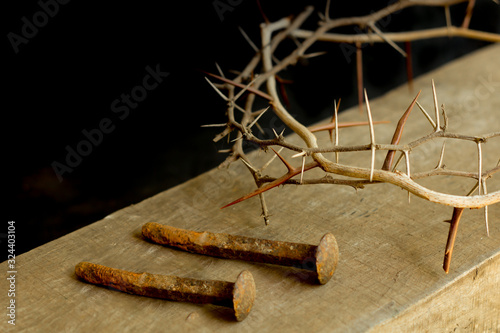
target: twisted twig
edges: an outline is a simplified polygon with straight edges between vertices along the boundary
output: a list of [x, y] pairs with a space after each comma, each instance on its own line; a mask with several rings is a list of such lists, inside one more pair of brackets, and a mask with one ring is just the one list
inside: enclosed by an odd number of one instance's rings
[[[274, 187], [284, 184], [340, 184], [361, 188], [365, 185], [383, 182], [398, 186], [419, 197], [437, 203], [454, 207], [455, 212], [468, 208], [479, 208], [500, 202], [500, 191], [486, 193], [486, 180], [500, 170], [498, 165], [490, 170], [483, 170], [481, 146], [489, 139], [500, 137], [500, 131], [479, 136], [470, 136], [447, 132], [447, 118], [444, 108], [440, 111], [435, 86], [432, 81], [433, 101], [435, 112], [432, 118], [418, 102], [419, 92], [399, 121], [390, 144], [376, 143], [367, 92], [364, 92], [368, 117], [367, 125], [370, 129], [370, 143], [346, 146], [338, 144], [338, 127], [360, 125], [338, 123], [336, 115], [332, 124], [308, 128], [291, 116], [280, 100], [276, 83], [276, 74], [302, 57], [306, 57], [306, 50], [317, 41], [341, 42], [358, 44], [364, 42], [387, 42], [404, 54], [394, 42], [442, 36], [458, 36], [500, 42], [500, 35], [469, 30], [466, 24], [460, 28], [449, 26], [428, 30], [387, 34], [376, 28], [375, 22], [401, 9], [415, 5], [438, 6], [449, 6], [465, 0], [422, 0], [418, 1], [401, 0], [367, 16], [335, 19], [329, 19], [327, 14], [315, 32], [298, 29], [313, 11], [312, 7], [308, 7], [294, 19], [288, 18], [261, 24], [261, 47], [243, 71], [233, 79], [206, 73], [224, 84], [210, 84], [228, 104], [227, 112], [228, 120], [222, 133], [217, 136], [216, 141], [228, 135], [235, 129], [238, 133], [226, 164], [239, 159], [243, 161], [253, 176], [258, 188], [252, 192], [228, 204], [224, 208], [257, 195], [260, 196], [264, 219], [268, 224], [269, 218], [263, 194]], [[437, 166], [432, 170], [410, 174], [410, 153], [423, 144], [438, 138], [476, 142], [478, 149], [478, 171], [474, 173], [443, 169], [444, 145]], [[275, 178], [261, 175], [264, 168], [258, 169], [252, 165], [242, 148], [243, 140], [254, 143], [264, 149], [270, 146], [277, 146], [298, 152], [294, 157], [302, 157], [302, 163], [300, 168], [292, 167], [280, 154], [275, 152], [288, 169], [284, 175]], [[282, 122], [301, 138], [304, 145], [288, 143], [281, 133], [270, 139], [259, 139], [252, 132], [251, 128], [264, 111], [254, 112], [252, 108], [256, 97], [266, 99]], [[478, 195], [453, 195], [432, 190], [419, 184], [415, 180], [436, 175], [446, 175], [473, 178], [477, 180], [479, 190]], [[432, 132], [406, 144], [399, 144], [409, 114], [416, 103], [434, 128]], [[371, 160], [365, 168], [338, 163], [338, 154], [342, 152], [371, 150]], [[274, 58], [273, 53], [281, 42], [288, 37], [304, 39], [293, 52], [280, 61]], [[328, 32], [335, 28], [348, 25], [357, 25], [370, 28], [375, 34], [341, 35]], [[319, 147], [314, 131], [335, 129], [335, 145], [328, 147]], [[446, 253], [448, 259], [445, 270], [449, 267], [449, 262], [460, 215], [454, 214], [455, 228], [451, 230]], [[399, 172], [392, 164], [396, 152], [400, 152], [406, 163], [406, 173]], [[318, 167], [327, 173], [325, 177], [314, 179], [303, 179], [304, 172]], [[374, 168], [376, 150], [387, 150], [387, 156], [381, 169]], [[243, 96], [242, 91], [248, 92], [243, 108], [236, 102]], [[352, 179], [333, 179], [328, 173], [351, 177]], [[335, 152], [335, 161], [328, 160], [323, 153]], [[237, 120], [235, 109], [242, 112], [241, 120]], [[262, 67], [260, 75], [255, 74], [260, 63]], [[308, 155], [313, 161], [308, 164], [304, 163]], [[265, 83], [267, 92], [258, 89]], [[300, 174], [300, 181], [291, 179]], [[227, 89], [227, 94], [223, 94], [220, 88]], [[243, 89], [235, 95], [235, 88]], [[244, 83], [251, 77], [251, 83]]]

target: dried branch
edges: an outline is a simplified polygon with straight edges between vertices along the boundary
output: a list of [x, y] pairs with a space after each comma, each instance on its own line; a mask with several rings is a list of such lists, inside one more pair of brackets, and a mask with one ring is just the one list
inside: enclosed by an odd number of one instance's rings
[[[454, 207], [454, 211], [445, 254], [444, 269], [448, 271], [459, 219], [464, 208], [485, 208], [485, 218], [488, 233], [487, 206], [500, 202], [500, 191], [487, 193], [486, 181], [500, 170], [500, 159], [495, 168], [483, 170], [482, 146], [491, 139], [500, 137], [500, 132], [473, 136], [447, 132], [448, 120], [444, 106], [440, 110], [435, 84], [431, 82], [434, 110], [434, 117], [430, 116], [417, 100], [421, 92], [417, 94], [399, 121], [390, 144], [376, 142], [374, 125], [381, 122], [373, 121], [367, 92], [364, 90], [368, 122], [339, 123], [337, 115], [338, 107], [335, 102], [334, 115], [330, 124], [307, 127], [295, 119], [282, 104], [277, 88], [278, 73], [301, 58], [323, 54], [319, 52], [306, 55], [308, 48], [318, 41], [355, 44], [357, 52], [358, 91], [362, 91], [362, 68], [361, 43], [384, 42], [389, 44], [405, 56], [410, 55], [395, 43], [405, 42], [407, 51], [411, 41], [446, 36], [453, 36], [500, 42], [500, 35], [467, 29], [472, 10], [468, 10], [461, 28], [453, 27], [449, 18], [445, 27], [410, 32], [388, 33], [382, 32], [374, 23], [404, 8], [418, 5], [444, 7], [447, 16], [450, 6], [467, 0], [401, 0], [366, 16], [333, 19], [329, 17], [330, 1], [327, 2], [325, 14], [317, 29], [313, 31], [299, 29], [313, 11], [313, 7], [308, 7], [294, 18], [288, 17], [272, 22], [261, 23], [261, 43], [260, 48], [241, 30], [244, 37], [254, 49], [255, 54], [244, 69], [232, 79], [225, 77], [219, 67], [219, 75], [204, 73], [223, 83], [218, 85], [206, 80], [227, 103], [227, 123], [210, 125], [226, 127], [214, 140], [219, 140], [236, 130], [237, 135], [228, 157], [223, 165], [241, 159], [255, 180], [257, 189], [228, 204], [224, 208], [259, 195], [265, 222], [269, 224], [269, 214], [263, 193], [281, 185], [293, 184], [298, 185], [324, 184], [347, 185], [358, 189], [367, 184], [390, 183], [428, 201]], [[478, 172], [467, 172], [443, 168], [445, 147], [443, 143], [437, 166], [432, 170], [410, 173], [410, 154], [424, 144], [439, 139], [476, 142], [478, 149]], [[278, 135], [273, 128], [274, 138], [262, 139], [252, 134], [252, 126], [257, 125], [263, 114], [263, 110], [253, 111], [256, 96], [268, 101], [275, 115], [303, 141], [299, 144], [288, 142], [282, 133]], [[479, 193], [473, 196], [455, 195], [439, 192], [419, 184], [416, 180], [439, 175], [477, 179]], [[275, 151], [275, 156], [260, 168], [253, 166], [243, 150], [243, 141], [252, 143], [264, 150], [272, 146], [296, 152], [292, 157], [301, 157], [300, 167], [293, 167], [280, 153]], [[409, 143], [400, 143], [404, 127], [415, 104], [419, 107], [432, 126], [434, 130]], [[355, 145], [340, 145], [338, 129], [344, 127], [369, 125], [369, 142]], [[363, 151], [371, 151], [370, 167], [364, 168], [339, 163], [339, 155], [344, 152]], [[260, 174], [275, 157], [279, 158], [288, 170], [280, 176], [274, 177]], [[282, 41], [289, 38], [295, 41], [297, 47], [280, 61], [273, 54]], [[332, 33], [333, 29], [351, 25], [368, 28], [376, 34], [362, 34], [349, 35]], [[335, 141], [333, 145], [320, 147], [314, 132], [328, 130], [332, 142], [335, 129]], [[376, 150], [388, 152], [381, 169], [374, 168]], [[309, 179], [304, 176], [310, 169], [322, 169], [325, 173], [324, 177]], [[406, 174], [395, 169], [404, 156], [406, 164]], [[325, 157], [324, 153], [336, 153], [334, 162]], [[391, 167], [396, 152], [400, 152], [399, 160]], [[408, 75], [411, 80], [411, 60], [407, 64]], [[347, 179], [333, 179], [332, 174], [351, 178]], [[312, 162], [306, 163], [306, 157], [312, 158]], [[234, 109], [242, 113], [235, 116]], [[470, 1], [468, 6], [473, 6], [474, 1]], [[293, 178], [300, 174], [299, 180]], [[261, 88], [265, 83], [265, 91]]]

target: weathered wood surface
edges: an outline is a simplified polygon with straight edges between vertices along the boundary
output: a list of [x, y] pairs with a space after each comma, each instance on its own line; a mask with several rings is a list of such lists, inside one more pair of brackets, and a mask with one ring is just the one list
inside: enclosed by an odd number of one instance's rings
[[[116, 212], [102, 220], [17, 257], [16, 294], [16, 327], [8, 325], [6, 315], [2, 316], [1, 331], [80, 332], [235, 331], [253, 332], [280, 331], [314, 332], [415, 331], [499, 331], [500, 325], [500, 204], [489, 207], [491, 237], [486, 236], [482, 210], [466, 210], [462, 216], [449, 275], [442, 271], [442, 262], [449, 224], [441, 222], [451, 217], [452, 208], [430, 203], [414, 196], [408, 204], [407, 193], [391, 185], [372, 185], [357, 192], [351, 188], [329, 185], [280, 187], [267, 193], [268, 204], [273, 216], [268, 227], [261, 220], [259, 200], [255, 198], [223, 210], [218, 208], [255, 188], [253, 182], [242, 164], [238, 163], [225, 170], [216, 169], [144, 201]], [[143, 224], [150, 221], [200, 231], [222, 232], [278, 240], [316, 244], [327, 231], [336, 236], [341, 252], [338, 267], [331, 281], [323, 287], [310, 283], [309, 276], [290, 268], [207, 257], [155, 245], [143, 240], [140, 231]], [[231, 281], [244, 269], [251, 270], [257, 286], [257, 297], [252, 311], [244, 322], [235, 322], [229, 309], [208, 305], [199, 305], [139, 297], [87, 284], [77, 279], [73, 269], [79, 261], [89, 261], [125, 270]], [[448, 111], [450, 131], [471, 134], [489, 133], [500, 130], [500, 45], [494, 45], [456, 61], [416, 80], [414, 88], [423, 90], [419, 102], [432, 112], [431, 78], [435, 79], [440, 104], [444, 103]], [[391, 124], [376, 126], [376, 137], [378, 142], [389, 142], [398, 119], [414, 97], [405, 85], [371, 102], [374, 120], [391, 120]], [[477, 167], [477, 152], [474, 143], [447, 144], [445, 164], [461, 170], [475, 171]], [[437, 163], [442, 142], [427, 144], [422, 151], [411, 153], [415, 173], [419, 165], [432, 167]], [[411, 140], [432, 130], [427, 120], [415, 108], [410, 117], [402, 140]], [[450, 177], [440, 177], [425, 182], [446, 191], [465, 194], [473, 185], [473, 180], [459, 181]], [[368, 128], [341, 129], [340, 144], [369, 143]], [[499, 159], [500, 140], [494, 139], [484, 146], [484, 168], [492, 168]], [[369, 167], [369, 153], [341, 154], [341, 161]], [[342, 121], [365, 120], [356, 107], [340, 115]], [[0, 288], [4, 313], [8, 304], [6, 279], [1, 279]], [[277, 175], [284, 171], [284, 167], [275, 161], [267, 173]], [[257, 166], [271, 156], [256, 152], [252, 157]], [[500, 188], [498, 179], [487, 183], [491, 192]], [[381, 165], [385, 153], [379, 151], [377, 165]], [[3, 272], [9, 270], [5, 261], [0, 266]], [[320, 134], [321, 138], [327, 140], [327, 134]]]

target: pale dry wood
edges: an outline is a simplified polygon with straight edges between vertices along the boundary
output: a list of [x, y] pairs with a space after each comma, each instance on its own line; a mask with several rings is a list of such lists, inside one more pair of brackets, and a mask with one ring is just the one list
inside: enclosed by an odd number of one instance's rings
[[[489, 206], [490, 236], [486, 238], [482, 211], [465, 209], [458, 234], [449, 275], [442, 273], [441, 265], [448, 224], [441, 221], [450, 218], [450, 208], [415, 199], [409, 205], [398, 188], [383, 183], [357, 192], [347, 187], [307, 186], [281, 188], [269, 193], [268, 201], [275, 208], [272, 225], [264, 226], [252, 212], [260, 207], [257, 199], [223, 210], [217, 208], [228, 202], [228, 196], [243, 195], [253, 184], [253, 180], [244, 176], [245, 164], [237, 163], [226, 169], [215, 169], [158, 195], [114, 213], [102, 220], [17, 257], [17, 326], [11, 327], [2, 319], [0, 332], [152, 332], [165, 330], [207, 332], [274, 332], [279, 331], [352, 332], [381, 331], [492, 331], [499, 330], [500, 297], [498, 287], [500, 271], [500, 209], [498, 205]], [[141, 238], [141, 225], [151, 221], [197, 231], [223, 232], [269, 239], [316, 244], [324, 233], [333, 232], [340, 247], [340, 261], [331, 281], [323, 286], [317, 286], [300, 270], [202, 256], [154, 245]], [[195, 278], [233, 281], [244, 268], [250, 270], [255, 278], [257, 293], [254, 307], [246, 320], [240, 323], [233, 321], [230, 310], [215, 306], [173, 302], [130, 295], [84, 283], [75, 277], [74, 266], [84, 260], [122, 269]], [[429, 87], [430, 77], [437, 81], [440, 100], [473, 97], [481, 82], [478, 78], [493, 73], [492, 82], [500, 83], [500, 72], [496, 63], [500, 47], [496, 44], [415, 80], [415, 89]], [[467, 113], [474, 112], [476, 120], [474, 132], [490, 132], [498, 123], [497, 113], [488, 111], [500, 103], [500, 94], [491, 93], [472, 110], [460, 106], [468, 99], [459, 99], [450, 112], [450, 120], [455, 119], [456, 131], [469, 128]], [[413, 96], [409, 96], [405, 85], [369, 103], [375, 115], [396, 123], [401, 115], [392, 113], [393, 109], [404, 110]], [[491, 140], [482, 146], [484, 167], [498, 165], [499, 140]], [[416, 113], [404, 129], [408, 138], [416, 137], [428, 121]], [[366, 128], [354, 128], [341, 134], [342, 143], [351, 144], [362, 135], [369, 136]], [[458, 163], [460, 148], [447, 142], [444, 164]], [[339, 115], [340, 121], [353, 121], [360, 118], [356, 107]], [[345, 154], [340, 159], [346, 163], [366, 163], [366, 156]], [[445, 182], [444, 190], [462, 190], [465, 194], [473, 184], [451, 184]], [[259, 165], [265, 165], [270, 155], [253, 153], [248, 156]], [[384, 125], [392, 131], [377, 131], [377, 139], [389, 141], [393, 131], [391, 125]], [[7, 279], [1, 279], [1, 304], [7, 304]], [[281, 172], [285, 167], [276, 161], [265, 168], [270, 173]], [[491, 192], [500, 186], [492, 177], [487, 183]], [[420, 99], [423, 106], [433, 105], [432, 95]], [[438, 143], [436, 159], [429, 162], [434, 166], [442, 146]], [[295, 143], [301, 141], [295, 135], [285, 138]], [[4, 273], [8, 270], [5, 261], [0, 267]], [[471, 143], [471, 152], [477, 152], [477, 147]], [[321, 140], [329, 142], [327, 133]], [[412, 154], [412, 159], [422, 158]]]

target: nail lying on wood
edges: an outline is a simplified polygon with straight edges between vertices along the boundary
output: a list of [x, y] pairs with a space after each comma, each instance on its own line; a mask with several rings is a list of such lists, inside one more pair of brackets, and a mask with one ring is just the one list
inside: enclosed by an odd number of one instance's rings
[[332, 276], [338, 262], [339, 254], [338, 246], [335, 237], [330, 233], [325, 234], [317, 246], [287, 242], [266, 240], [220, 233], [198, 232], [180, 229], [155, 223], [148, 223], [143, 226], [142, 231], [144, 237], [156, 243], [182, 249], [190, 252], [224, 258], [296, 267], [311, 270], [317, 273], [318, 282], [324, 284], [328, 282]]
[[76, 275], [82, 279], [93, 284], [102, 285], [132, 294], [176, 301], [183, 301], [202, 304], [216, 304], [234, 309], [235, 316], [238, 321], [244, 320], [251, 310], [255, 296], [255, 286], [252, 274], [248, 271], [241, 271], [235, 283], [213, 280], [207, 281], [180, 277], [146, 273], [135, 273], [82, 261], [75, 268]]

